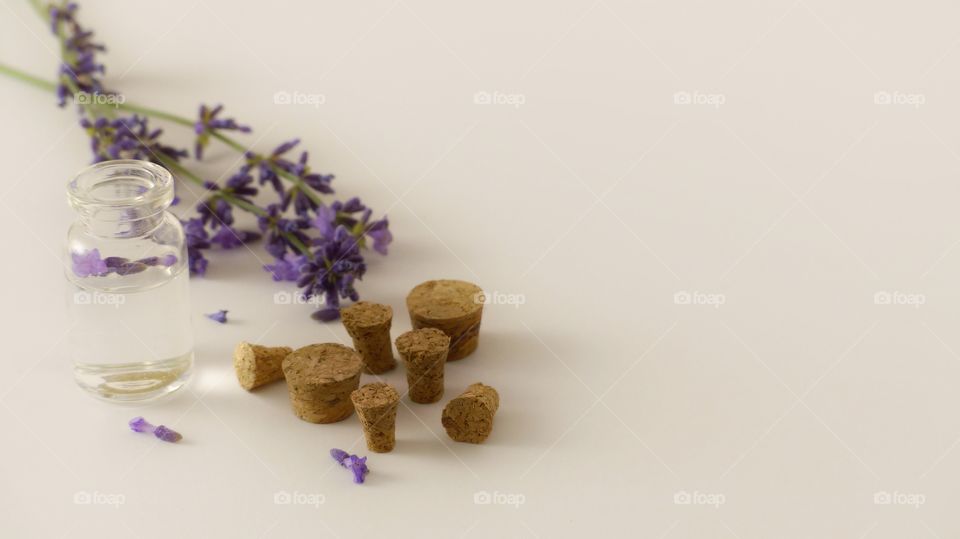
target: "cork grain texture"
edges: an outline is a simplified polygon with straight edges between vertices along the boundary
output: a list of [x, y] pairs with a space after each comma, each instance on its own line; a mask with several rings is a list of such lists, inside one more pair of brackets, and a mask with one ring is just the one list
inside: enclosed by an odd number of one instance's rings
[[279, 347], [269, 347], [245, 342], [241, 342], [235, 347], [233, 356], [234, 368], [238, 381], [242, 388], [249, 391], [261, 386], [284, 378], [282, 367], [282, 362], [285, 357], [292, 352], [292, 348], [283, 346]]
[[358, 415], [365, 438], [368, 449], [375, 452], [383, 453], [392, 451], [395, 446], [396, 417], [400, 396], [396, 389], [385, 383], [377, 382], [364, 385], [351, 393], [351, 399]]
[[294, 413], [303, 420], [316, 423], [329, 423], [343, 420], [353, 413], [354, 408], [349, 394], [358, 387], [363, 362], [359, 353], [348, 347], [333, 343], [325, 343], [306, 346], [290, 353], [283, 361], [282, 368], [287, 381], [290, 398]]
[[380, 374], [392, 370], [396, 365], [396, 360], [393, 355], [390, 331], [392, 323], [393, 312], [391, 306], [362, 301], [341, 309], [341, 316], [342, 322], [352, 340], [354, 348], [360, 353], [364, 363], [364, 370], [371, 374]]
[[442, 414], [442, 424], [450, 438], [456, 441], [475, 444], [484, 442], [493, 430], [494, 417], [500, 405], [499, 395], [495, 389], [481, 383], [473, 383], [463, 393], [449, 402], [445, 407]]
[[420, 284], [413, 288], [406, 298], [406, 302], [412, 325], [415, 329], [431, 327], [439, 329], [448, 335], [451, 340], [447, 361], [453, 361], [461, 359], [471, 354], [478, 346], [480, 325], [484, 300], [483, 290], [478, 286], [465, 281], [453, 280], [431, 280]]
[[441, 399], [444, 393], [444, 377], [445, 365], [449, 349], [450, 338], [441, 330], [433, 328], [424, 328], [410, 331], [399, 336], [396, 342], [397, 350], [405, 364], [409, 396], [413, 402], [424, 404], [436, 402]]

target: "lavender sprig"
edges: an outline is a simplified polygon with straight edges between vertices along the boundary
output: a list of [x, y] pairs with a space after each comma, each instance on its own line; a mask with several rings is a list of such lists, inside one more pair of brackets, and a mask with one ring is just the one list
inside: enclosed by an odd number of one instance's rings
[[[223, 106], [200, 106], [196, 121], [117, 100], [116, 107], [131, 114], [117, 117], [114, 109], [101, 106], [98, 100], [78, 100], [82, 126], [89, 135], [94, 161], [123, 158], [149, 160], [168, 167], [180, 178], [204, 187], [208, 193], [197, 205], [198, 216], [184, 221], [190, 272], [194, 275], [205, 275], [209, 264], [204, 252], [215, 246], [230, 250], [258, 240], [261, 233], [234, 229], [233, 208], [256, 215], [261, 232], [266, 238], [266, 250], [277, 260], [263, 266], [275, 281], [297, 281], [309, 299], [323, 299], [325, 306], [312, 316], [320, 321], [338, 318], [340, 299], [358, 300], [355, 285], [367, 268], [361, 250], [372, 244], [372, 249], [384, 255], [393, 238], [386, 218], [372, 220], [372, 211], [355, 198], [344, 201], [325, 201], [321, 196], [333, 194], [333, 175], [315, 172], [309, 162], [309, 154], [302, 151], [295, 161], [287, 156], [301, 141], [292, 138], [265, 155], [254, 151], [224, 134], [228, 132], [249, 133], [251, 129], [231, 118], [222, 118]], [[105, 89], [100, 77], [106, 70], [96, 56], [106, 48], [93, 41], [93, 34], [77, 22], [78, 5], [74, 2], [43, 3], [32, 0], [61, 43], [62, 59], [56, 86], [3, 65], [0, 72], [55, 91], [62, 106], [70, 94], [114, 95]], [[147, 117], [164, 120], [194, 130], [194, 155], [199, 160], [213, 139], [244, 155], [245, 161], [223, 186], [206, 182], [180, 163], [189, 153], [160, 141], [163, 131], [150, 126]], [[125, 274], [144, 270], [152, 264], [100, 256], [85, 253], [73, 263], [83, 276], [100, 276], [112, 273]], [[276, 200], [259, 205], [256, 183], [270, 186]]]

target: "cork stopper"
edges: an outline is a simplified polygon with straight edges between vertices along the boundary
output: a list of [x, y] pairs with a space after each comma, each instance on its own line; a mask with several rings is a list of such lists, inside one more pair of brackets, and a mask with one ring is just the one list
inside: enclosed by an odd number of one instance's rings
[[368, 449], [375, 452], [383, 453], [392, 451], [395, 446], [395, 424], [400, 395], [392, 386], [381, 382], [377, 382], [364, 385], [351, 393], [351, 399], [356, 410], [364, 433]]
[[269, 347], [250, 343], [243, 341], [234, 348], [233, 359], [235, 372], [241, 387], [248, 391], [261, 386], [284, 378], [282, 367], [282, 360], [293, 351], [290, 347]]
[[364, 362], [364, 371], [373, 374], [380, 374], [393, 369], [396, 365], [391, 344], [390, 332], [392, 321], [392, 310], [391, 306], [362, 301], [340, 310], [342, 321], [353, 342], [354, 347], [360, 354]]
[[409, 395], [412, 401], [423, 404], [436, 402], [441, 399], [444, 392], [444, 371], [449, 349], [450, 339], [443, 331], [433, 328], [425, 328], [409, 331], [399, 336], [396, 341], [397, 349], [405, 364]]
[[467, 387], [466, 391], [449, 402], [445, 407], [442, 414], [442, 423], [449, 437], [457, 442], [481, 443], [488, 437], [492, 430], [494, 416], [499, 407], [499, 395], [495, 389], [481, 383], [474, 383]]
[[448, 335], [451, 340], [447, 361], [453, 361], [466, 357], [477, 348], [484, 298], [482, 289], [476, 285], [465, 281], [453, 280], [433, 280], [419, 284], [407, 295], [406, 302], [413, 327], [417, 329], [430, 327], [439, 329]]
[[294, 413], [303, 420], [315, 423], [330, 423], [343, 420], [353, 413], [354, 408], [349, 396], [358, 386], [363, 363], [360, 354], [348, 347], [333, 343], [311, 345], [298, 349], [286, 356], [282, 363], [282, 369], [287, 380], [290, 397]]

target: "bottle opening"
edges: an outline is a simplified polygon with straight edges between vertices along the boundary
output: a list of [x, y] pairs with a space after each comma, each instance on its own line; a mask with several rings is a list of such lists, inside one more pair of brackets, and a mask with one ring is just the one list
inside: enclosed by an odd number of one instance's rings
[[124, 208], [142, 207], [146, 210], [141, 216], [161, 211], [171, 204], [173, 197], [173, 180], [171, 174], [164, 168], [151, 162], [134, 160], [117, 160], [98, 163], [80, 172], [68, 185], [68, 198], [72, 206], [82, 213], [93, 215], [101, 213], [101, 217], [109, 217], [101, 212]]

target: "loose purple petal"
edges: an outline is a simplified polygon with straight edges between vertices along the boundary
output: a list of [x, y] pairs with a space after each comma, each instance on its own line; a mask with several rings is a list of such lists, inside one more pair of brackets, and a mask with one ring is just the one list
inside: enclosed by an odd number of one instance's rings
[[355, 483], [360, 484], [364, 482], [366, 475], [370, 472], [366, 464], [367, 457], [360, 457], [356, 455], [351, 455], [342, 450], [334, 448], [330, 450], [331, 456], [342, 466], [350, 470], [353, 474], [353, 479]]
[[132, 430], [136, 432], [153, 432], [155, 427], [147, 421], [142, 417], [135, 417], [129, 421], [129, 425]]
[[205, 315], [206, 317], [219, 323], [224, 324], [227, 322], [227, 310], [219, 310], [219, 311]]

